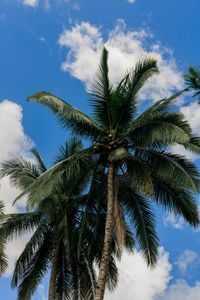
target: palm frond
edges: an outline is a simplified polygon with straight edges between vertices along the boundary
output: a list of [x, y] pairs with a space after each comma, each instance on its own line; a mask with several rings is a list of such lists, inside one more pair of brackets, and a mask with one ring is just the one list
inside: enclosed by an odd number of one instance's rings
[[38, 149], [32, 148], [31, 151], [33, 154], [36, 160], [37, 164], [38, 167], [41, 173], [45, 172], [47, 169], [38, 151], [36, 150]]
[[52, 256], [52, 252], [54, 245], [52, 242], [55, 237], [51, 232], [47, 232], [44, 237], [42, 245], [37, 250], [32, 257], [31, 261], [27, 268], [22, 280], [18, 288], [18, 300], [30, 300], [33, 294], [37, 288], [47, 270], [48, 270], [48, 266]]
[[106, 286], [108, 289], [108, 290], [112, 292], [117, 287], [118, 281], [118, 271], [114, 257], [111, 254], [109, 258], [108, 271], [106, 281]]
[[0, 276], [1, 278], [2, 274], [6, 272], [8, 265], [8, 256], [6, 254], [6, 244], [5, 242], [1, 242], [0, 247]]
[[159, 73], [157, 66], [156, 60], [149, 57], [145, 58], [145, 59], [138, 62], [132, 72], [126, 74], [115, 90], [113, 94], [112, 103], [113, 127], [116, 126], [115, 130], [125, 130], [133, 120], [136, 117], [138, 101], [137, 100], [137, 95], [139, 91], [143, 86], [148, 79], [152, 76]]
[[59, 253], [58, 256], [58, 264], [59, 268], [57, 268], [56, 285], [56, 299], [59, 300], [66, 300], [71, 299], [71, 292], [73, 288], [71, 285], [71, 278], [69, 261], [66, 256], [65, 254], [64, 247], [60, 247]]
[[170, 111], [170, 107], [174, 102], [175, 99], [187, 91], [189, 90], [187, 88], [183, 90], [174, 94], [170, 97], [165, 99], [160, 99], [162, 100], [158, 101], [151, 106], [146, 110], [131, 124], [130, 125], [128, 129], [122, 134], [125, 136], [129, 136], [135, 129], [143, 126], [144, 125], [145, 125], [161, 115], [162, 114], [168, 111]]
[[59, 123], [62, 127], [66, 129], [70, 129], [73, 134], [85, 137], [91, 137], [95, 139], [103, 133], [102, 130], [91, 118], [81, 111], [73, 107], [64, 101], [53, 95], [47, 92], [39, 92], [27, 98], [27, 101], [34, 101], [43, 105], [50, 109], [56, 117]]
[[133, 140], [133, 143], [139, 146], [148, 147], [152, 146], [156, 142], [165, 144], [167, 146], [174, 143], [183, 144], [189, 142], [191, 134], [191, 128], [188, 123], [184, 118], [182, 114], [172, 112], [168, 113], [165, 112], [157, 116], [155, 115], [151, 120], [147, 120], [146, 125], [144, 121], [142, 126], [137, 127], [129, 133], [129, 137]]
[[150, 172], [161, 178], [168, 178], [173, 185], [173, 186], [178, 188], [181, 187], [187, 189], [196, 193], [200, 190], [200, 176], [198, 171], [196, 167], [192, 161], [186, 159], [185, 157], [169, 153], [163, 152], [159, 152], [151, 150], [146, 150], [138, 150], [135, 152], [135, 156], [144, 161], [149, 167]]
[[142, 253], [149, 266], [154, 267], [156, 263], [157, 259], [158, 249], [158, 244], [159, 240], [157, 236], [155, 224], [155, 218], [152, 209], [150, 205], [150, 201], [135, 193], [134, 191], [127, 187], [127, 191], [126, 193], [127, 199], [124, 203], [127, 209], [127, 213], [130, 221], [133, 225], [135, 229], [136, 233], [136, 238]]
[[81, 172], [81, 170], [86, 170], [90, 169], [93, 162], [92, 153], [93, 155], [92, 149], [86, 149], [65, 159], [54, 165], [40, 176], [34, 183], [27, 187], [21, 195], [16, 198], [16, 201], [21, 198], [22, 195], [27, 194], [28, 196], [28, 207], [33, 208], [37, 204], [47, 197], [54, 191], [56, 186], [59, 186], [60, 182], [62, 182], [62, 176], [64, 171], [66, 175], [66, 180], [75, 179]]
[[0, 202], [0, 216], [3, 215], [4, 215], [5, 204], [4, 203], [1, 199]]
[[37, 177], [39, 177], [40, 173], [40, 172], [37, 166], [31, 162], [21, 158], [13, 157], [1, 163], [0, 174], [1, 177], [9, 176], [11, 181], [14, 185], [16, 187], [23, 190], [25, 188], [34, 182]]
[[[188, 71], [188, 73], [184, 75], [185, 82], [187, 86], [191, 89], [192, 89], [193, 93], [193, 97], [199, 96], [200, 96], [200, 68], [199, 66], [193, 67], [194, 66], [189, 66]], [[199, 97], [198, 98], [198, 104], [199, 102]]]
[[125, 245], [126, 235], [125, 226], [125, 222], [122, 208], [119, 202], [118, 197], [119, 182], [117, 177], [115, 177], [114, 190], [114, 197], [113, 214], [113, 218], [114, 224], [113, 228], [116, 235], [119, 252], [120, 257], [121, 256], [123, 249]]
[[43, 224], [39, 225], [34, 233], [31, 238], [26, 245], [23, 251], [19, 257], [16, 262], [15, 267], [13, 274], [11, 283], [11, 287], [13, 288], [17, 287], [18, 283], [23, 279], [24, 274], [31, 263], [32, 258], [35, 254], [36, 252], [43, 242], [45, 235], [48, 231], [48, 227], [46, 224]]
[[191, 152], [196, 154], [200, 154], [200, 137], [198, 137], [191, 135], [191, 137], [189, 141], [189, 142], [183, 144], [183, 145], [187, 151], [188, 150], [191, 151]]
[[55, 164], [67, 158], [68, 157], [78, 153], [79, 152], [83, 149], [83, 145], [81, 141], [76, 137], [72, 137], [68, 142], [67, 140], [64, 146], [62, 145], [59, 146], [57, 155], [56, 156], [54, 163]]
[[191, 226], [196, 227], [199, 225], [199, 215], [196, 202], [191, 193], [187, 191], [183, 188], [174, 188], [173, 184], [169, 181], [162, 180], [160, 177], [153, 176], [154, 191], [154, 195], [153, 200], [154, 200], [165, 209], [166, 209], [171, 213], [177, 215], [177, 214], [183, 217]]
[[41, 221], [41, 212], [36, 211], [36, 212], [23, 213], [19, 213], [6, 215], [5, 214], [6, 220], [0, 224], [0, 241], [9, 240], [10, 240], [14, 237], [18, 237], [18, 236], [27, 232], [30, 232], [35, 229], [35, 228]]
[[128, 176], [129, 184], [134, 190], [147, 196], [147, 197], [151, 197], [153, 193], [153, 186], [151, 176], [151, 171], [146, 162], [139, 157], [130, 155], [128, 160], [126, 162]]
[[93, 115], [94, 117], [101, 126], [106, 129], [111, 129], [112, 123], [111, 101], [112, 88], [111, 87], [109, 82], [108, 73], [108, 66], [107, 62], [108, 58], [108, 52], [106, 48], [104, 46], [102, 53], [99, 69], [99, 70], [93, 83], [91, 87], [90, 95], [91, 97], [90, 101], [90, 105], [93, 109]]

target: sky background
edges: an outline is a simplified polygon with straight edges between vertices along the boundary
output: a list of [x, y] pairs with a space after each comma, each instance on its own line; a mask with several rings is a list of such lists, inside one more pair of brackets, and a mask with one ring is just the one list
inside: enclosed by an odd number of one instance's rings
[[[0, 35], [1, 39], [0, 54], [0, 161], [14, 155], [30, 158], [30, 149], [35, 146], [49, 167], [55, 156], [58, 145], [64, 142], [68, 134], [59, 127], [51, 113], [40, 105], [26, 102], [26, 97], [36, 92], [45, 90], [52, 93], [85, 112], [90, 113], [87, 103], [87, 92], [91, 79], [96, 71], [103, 45], [109, 49], [110, 80], [115, 84], [123, 73], [134, 65], [136, 61], [149, 55], [157, 59], [161, 74], [150, 81], [140, 93], [141, 109], [161, 98], [168, 96], [185, 86], [182, 77], [187, 71], [188, 65], [196, 65], [200, 63], [200, 37], [199, 33], [200, 23], [199, 15], [200, 7], [199, 0], [166, 1], [160, 0], [103, 0], [99, 1], [93, 0], [0, 0]], [[182, 220], [157, 209], [157, 229], [160, 239], [160, 253], [157, 268], [150, 272], [137, 250], [132, 257], [125, 253], [119, 266], [120, 273], [118, 289], [112, 295], [107, 293], [105, 299], [125, 300], [195, 300], [200, 298], [200, 230], [190, 229]], [[29, 237], [25, 236], [7, 246], [7, 251], [10, 261], [8, 271], [0, 281], [1, 299], [16, 299], [16, 291], [12, 291], [10, 287], [11, 275], [15, 260]], [[195, 134], [200, 133], [200, 108], [191, 96], [178, 98], [177, 109], [184, 113], [191, 125]], [[12, 203], [18, 192], [10, 184], [8, 178], [0, 182], [0, 198], [6, 202], [6, 212], [18, 212], [24, 207], [24, 201], [13, 207]], [[46, 300], [48, 291], [48, 274], [34, 295], [32, 300]], [[200, 167], [200, 160], [195, 156], [187, 153], [176, 145], [172, 151], [186, 155]]]

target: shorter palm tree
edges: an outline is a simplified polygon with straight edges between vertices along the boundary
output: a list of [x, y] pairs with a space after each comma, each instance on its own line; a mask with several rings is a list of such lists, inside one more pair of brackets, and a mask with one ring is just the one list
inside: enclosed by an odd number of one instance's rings
[[[64, 171], [59, 182], [47, 197], [34, 199], [28, 198], [28, 207], [32, 209], [36, 207], [32, 212], [4, 215], [0, 230], [0, 244], [4, 246], [7, 240], [26, 232], [34, 231], [30, 239], [16, 263], [12, 281], [12, 287], [18, 286], [18, 300], [29, 300], [35, 291], [50, 266], [51, 270], [49, 289], [49, 300], [60, 299], [93, 299], [96, 285], [96, 277], [94, 267], [94, 262], [99, 263], [101, 258], [101, 250], [103, 246], [104, 229], [106, 210], [103, 203], [98, 196], [103, 195], [96, 188], [93, 192], [92, 197], [96, 197], [97, 201], [87, 207], [87, 214], [85, 213], [87, 205], [91, 202], [91, 193], [83, 194], [88, 182], [90, 173], [84, 172], [78, 178], [71, 180]], [[36, 165], [25, 160], [13, 158], [3, 164], [1, 172], [2, 176], [10, 175], [12, 182], [23, 190], [35, 181], [42, 173], [47, 170], [38, 152], [33, 150], [36, 161]], [[113, 289], [117, 283], [117, 270], [114, 258], [117, 253], [116, 241], [113, 238], [112, 247], [112, 252], [109, 263], [109, 270], [107, 278], [107, 284], [108, 288]], [[71, 156], [81, 150], [82, 146], [80, 141], [73, 139], [70, 143], [66, 143], [65, 147], [61, 146], [59, 153], [56, 159], [57, 163], [64, 158]], [[126, 225], [126, 248], [133, 249], [134, 241]], [[97, 172], [94, 178], [98, 177]]]

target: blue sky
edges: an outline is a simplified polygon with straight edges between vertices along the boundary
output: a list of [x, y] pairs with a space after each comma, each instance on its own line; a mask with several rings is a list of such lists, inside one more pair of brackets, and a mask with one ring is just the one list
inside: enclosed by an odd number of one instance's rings
[[[95, 73], [102, 47], [104, 43], [110, 52], [109, 62], [111, 80], [115, 83], [126, 70], [132, 66], [139, 59], [149, 55], [155, 57], [158, 61], [161, 73], [158, 77], [148, 83], [146, 88], [140, 94], [142, 109], [153, 102], [180, 89], [184, 86], [182, 75], [186, 72], [189, 64], [195, 65], [200, 63], [199, 55], [200, 51], [200, 38], [198, 31], [200, 26], [199, 15], [200, 5], [198, 0], [186, 1], [134, 0], [136, 1], [120, 0], [95, 1], [89, 0], [1, 0], [0, 7], [0, 34], [1, 38], [0, 57], [0, 123], [1, 127], [0, 136], [1, 147], [0, 152], [0, 160], [6, 159], [10, 155], [15, 154], [30, 158], [30, 148], [35, 145], [49, 167], [56, 152], [57, 146], [65, 141], [68, 134], [60, 129], [50, 112], [40, 105], [25, 102], [27, 97], [37, 91], [47, 90], [87, 113], [91, 113], [87, 105], [87, 91], [92, 77]], [[120, 267], [121, 275], [118, 289], [114, 295], [106, 295], [106, 300], [119, 299], [126, 296], [126, 300], [167, 300], [181, 299], [192, 300], [200, 298], [200, 256], [199, 252], [200, 244], [200, 232], [192, 230], [180, 219], [175, 219], [157, 209], [158, 220], [157, 225], [161, 246], [158, 267], [151, 272], [146, 267], [138, 252], [133, 256], [124, 255]], [[8, 252], [11, 263], [8, 274], [0, 280], [1, 299], [16, 299], [16, 292], [10, 290], [10, 276], [12, 266], [27, 237], [23, 237], [21, 241], [16, 241], [9, 245]], [[200, 133], [200, 108], [190, 96], [180, 98], [177, 103], [178, 109], [185, 114], [196, 134]], [[18, 207], [12, 207], [12, 202], [17, 192], [10, 184], [8, 180], [2, 180], [0, 190], [0, 197], [5, 200], [7, 212], [19, 210], [24, 205], [23, 201]], [[33, 298], [46, 300], [48, 287], [48, 278], [46, 277]], [[188, 155], [179, 147], [175, 147], [174, 151]], [[199, 160], [194, 156], [188, 156], [194, 160], [199, 165]]]

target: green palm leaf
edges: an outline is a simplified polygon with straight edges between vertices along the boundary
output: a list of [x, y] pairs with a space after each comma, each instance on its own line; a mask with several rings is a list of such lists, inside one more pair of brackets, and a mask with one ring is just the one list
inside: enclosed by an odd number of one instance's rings
[[92, 84], [90, 93], [91, 99], [88, 101], [90, 101], [90, 105], [93, 109], [93, 114], [94, 118], [101, 126], [102, 127], [106, 129], [111, 129], [112, 125], [111, 99], [112, 92], [112, 88], [110, 85], [108, 77], [108, 66], [107, 62], [108, 58], [108, 52], [104, 46], [102, 53], [101, 60], [99, 68], [99, 70], [93, 83]]
[[[190, 66], [189, 66], [188, 70], [188, 74], [185, 74], [184, 76], [185, 82], [189, 88], [193, 90], [193, 97], [199, 96], [200, 96], [200, 70], [199, 66], [194, 67]], [[198, 98], [198, 104], [199, 102], [199, 97]]]
[[177, 215], [177, 214], [184, 218], [191, 226], [196, 227], [199, 225], [199, 215], [196, 202], [191, 193], [188, 192], [184, 189], [178, 188], [180, 189], [174, 188], [173, 184], [169, 181], [162, 180], [158, 177], [153, 177], [154, 191], [154, 195], [153, 200], [154, 200], [165, 209], [166, 209], [171, 213]]
[[103, 133], [101, 128], [89, 117], [85, 114], [79, 110], [69, 105], [69, 104], [55, 96], [49, 93], [45, 92], [39, 92], [27, 98], [27, 102], [31, 100], [42, 104], [48, 108], [52, 111], [63, 128], [68, 128], [75, 134], [82, 136], [91, 137], [95, 139]]
[[168, 98], [158, 101], [151, 106], [146, 110], [131, 124], [130, 125], [123, 135], [126, 136], [127, 136], [131, 135], [133, 131], [137, 128], [144, 126], [148, 123], [152, 122], [154, 120], [159, 117], [168, 110], [169, 111], [170, 110], [170, 106], [173, 104], [175, 99], [187, 91], [188, 91], [187, 87], [186, 89], [176, 93]]
[[127, 187], [126, 199], [125, 204], [127, 209], [127, 213], [130, 221], [134, 226], [136, 233], [136, 237], [139, 244], [140, 249], [148, 265], [154, 267], [157, 261], [158, 245], [159, 240], [158, 239], [155, 226], [155, 217], [153, 213], [152, 208], [150, 204], [150, 201], [135, 193], [134, 191]]
[[48, 266], [52, 256], [52, 251], [54, 246], [52, 242], [55, 237], [55, 233], [53, 236], [52, 232], [47, 232], [44, 237], [43, 242], [42, 244], [34, 254], [31, 259], [30, 263], [27, 267], [22, 280], [18, 288], [18, 300], [30, 300], [33, 294], [37, 288], [47, 270], [48, 270]]
[[150, 169], [152, 174], [155, 174], [162, 179], [163, 178], [168, 178], [177, 189], [180, 187], [190, 190], [196, 193], [199, 191], [199, 173], [195, 165], [191, 161], [186, 159], [182, 156], [175, 155], [170, 153], [153, 151], [154, 150], [148, 150], [142, 149], [141, 151], [137, 150], [135, 154], [138, 158], [146, 162]]
[[122, 131], [126, 128], [128, 129], [129, 124], [133, 121], [136, 116], [138, 103], [137, 99], [137, 95], [139, 91], [150, 77], [158, 73], [159, 73], [157, 66], [156, 60], [149, 57], [145, 58], [145, 59], [138, 62], [133, 70], [124, 77], [115, 90], [113, 94], [112, 109], [113, 123], [113, 127], [115, 127], [115, 131], [119, 130]]

